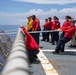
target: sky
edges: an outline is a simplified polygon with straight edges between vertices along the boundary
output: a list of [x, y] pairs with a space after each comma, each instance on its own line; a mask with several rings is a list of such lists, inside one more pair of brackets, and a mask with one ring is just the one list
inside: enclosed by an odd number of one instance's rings
[[76, 18], [76, 0], [62, 0], [64, 1], [60, 0], [37, 0], [39, 1], [35, 0], [0, 0], [0, 25], [26, 25], [27, 21], [27, 17], [31, 15], [36, 15], [40, 20], [41, 25], [43, 24], [45, 19], [51, 16], [51, 17], [55, 16], [59, 17], [61, 23], [63, 23], [65, 16], [68, 15], [73, 16], [71, 17]]

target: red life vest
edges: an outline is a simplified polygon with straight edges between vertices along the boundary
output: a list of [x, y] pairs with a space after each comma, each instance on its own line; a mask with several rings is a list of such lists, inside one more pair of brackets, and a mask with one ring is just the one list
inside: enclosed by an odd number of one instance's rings
[[51, 21], [48, 22], [43, 25], [43, 27], [47, 28], [51, 30], [53, 22]]
[[68, 27], [69, 27], [71, 22], [70, 21], [66, 22], [66, 21], [62, 24], [64, 25], [60, 28], [63, 30], [68, 29]]
[[65, 31], [64, 36], [64, 37], [69, 38], [71, 39], [74, 34], [76, 30], [75, 31], [75, 26], [69, 26], [68, 29], [63, 30], [64, 33]]
[[58, 21], [53, 21], [52, 28], [52, 30], [55, 30], [60, 28], [60, 22]]

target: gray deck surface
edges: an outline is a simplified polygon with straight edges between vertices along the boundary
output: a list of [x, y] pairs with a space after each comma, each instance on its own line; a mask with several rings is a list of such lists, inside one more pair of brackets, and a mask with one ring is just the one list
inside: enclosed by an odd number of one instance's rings
[[[66, 50], [67, 50], [67, 49], [71, 51], [65, 51], [64, 53], [58, 54], [56, 55], [52, 54], [52, 52], [45, 51], [43, 52], [48, 59], [50, 61], [51, 61], [52, 64], [55, 69], [59, 75], [76, 75], [76, 51], [72, 51], [72, 50], [76, 50], [76, 48], [70, 48], [68, 47], [69, 43], [67, 43], [65, 49]], [[35, 63], [31, 64], [30, 65], [30, 71], [31, 75], [46, 75], [38, 59]], [[40, 41], [40, 47], [44, 47], [40, 49], [45, 50], [54, 50], [56, 46], [57, 45], [51, 45], [51, 43], [42, 41]], [[51, 75], [51, 74], [50, 73], [50, 75]]]

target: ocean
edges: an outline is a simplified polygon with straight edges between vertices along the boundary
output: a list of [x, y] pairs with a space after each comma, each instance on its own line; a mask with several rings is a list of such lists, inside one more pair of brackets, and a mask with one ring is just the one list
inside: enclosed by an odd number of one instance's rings
[[[19, 27], [21, 26], [19, 25], [0, 25], [0, 32], [1, 30], [5, 32], [7, 33], [5, 34], [13, 32], [17, 32]], [[10, 40], [14, 40], [16, 36], [16, 34], [8, 34], [8, 36], [12, 39]]]
[[17, 29], [21, 26], [19, 25], [0, 25], [0, 30], [5, 30], [3, 31], [10, 30]]

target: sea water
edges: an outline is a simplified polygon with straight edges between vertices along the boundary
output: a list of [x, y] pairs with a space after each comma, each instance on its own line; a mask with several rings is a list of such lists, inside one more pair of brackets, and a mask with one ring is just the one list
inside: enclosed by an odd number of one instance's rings
[[11, 38], [11, 40], [15, 39], [16, 35], [17, 34], [7, 34], [8, 33], [17, 32], [19, 27], [21, 26], [19, 25], [0, 25], [0, 32], [1, 30], [5, 32], [6, 32], [7, 35]]

